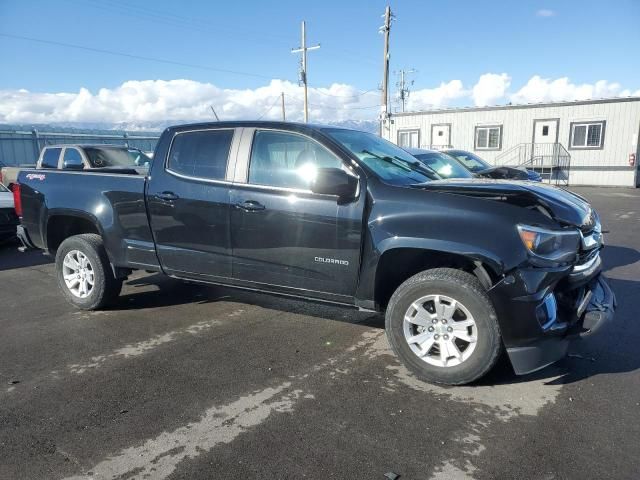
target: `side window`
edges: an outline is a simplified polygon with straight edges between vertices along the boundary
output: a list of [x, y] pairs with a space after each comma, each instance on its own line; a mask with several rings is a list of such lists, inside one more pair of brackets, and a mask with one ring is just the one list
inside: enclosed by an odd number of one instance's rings
[[213, 130], [179, 133], [174, 138], [169, 156], [167, 168], [176, 173], [199, 178], [218, 180], [225, 180], [227, 164], [234, 131], [226, 128], [225, 130]]
[[308, 189], [316, 168], [342, 168], [342, 162], [335, 156], [319, 144], [301, 135], [283, 132], [258, 130], [254, 136], [249, 169], [249, 183], [261, 185], [301, 189]]
[[64, 153], [63, 160], [63, 168], [67, 169], [68, 168], [74, 169], [83, 168], [84, 166], [80, 152], [75, 148], [66, 148]]
[[41, 168], [58, 168], [58, 162], [61, 152], [61, 148], [47, 148], [44, 153], [41, 164]]

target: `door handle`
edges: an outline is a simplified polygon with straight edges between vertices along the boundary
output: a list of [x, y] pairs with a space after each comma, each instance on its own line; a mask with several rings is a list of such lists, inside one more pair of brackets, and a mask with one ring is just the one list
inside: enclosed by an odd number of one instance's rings
[[250, 200], [244, 201], [246, 202], [235, 204], [236, 209], [237, 208], [247, 212], [252, 212], [264, 210], [266, 207], [262, 204], [256, 201]]
[[168, 191], [164, 191], [164, 192], [156, 194], [155, 196], [158, 200], [168, 202], [179, 199], [179, 196], [172, 192]]

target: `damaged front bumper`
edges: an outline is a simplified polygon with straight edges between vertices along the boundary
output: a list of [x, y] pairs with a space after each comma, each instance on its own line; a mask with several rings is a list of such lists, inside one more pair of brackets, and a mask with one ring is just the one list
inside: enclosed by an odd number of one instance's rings
[[534, 372], [563, 358], [566, 354], [571, 339], [594, 334], [613, 319], [616, 306], [615, 296], [601, 272], [599, 255], [587, 268], [578, 270], [556, 269], [521, 269], [507, 276], [488, 292], [496, 308], [505, 346], [515, 372], [520, 375]]

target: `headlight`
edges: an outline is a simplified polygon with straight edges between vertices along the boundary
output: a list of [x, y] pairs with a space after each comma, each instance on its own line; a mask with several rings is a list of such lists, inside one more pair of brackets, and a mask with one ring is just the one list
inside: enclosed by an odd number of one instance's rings
[[518, 225], [517, 228], [519, 235], [524, 245], [533, 256], [556, 262], [566, 262], [574, 259], [579, 247], [580, 235], [577, 230], [568, 231], [552, 230], [542, 228], [524, 225]]

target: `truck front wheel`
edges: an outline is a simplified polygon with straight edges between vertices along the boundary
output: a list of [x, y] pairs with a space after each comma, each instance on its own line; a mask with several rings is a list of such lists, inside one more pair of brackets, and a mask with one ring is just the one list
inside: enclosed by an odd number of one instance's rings
[[449, 268], [438, 268], [418, 273], [401, 284], [392, 296], [386, 311], [386, 330], [389, 341], [395, 353], [408, 368], [421, 379], [434, 383], [457, 385], [469, 383], [485, 375], [495, 364], [501, 352], [502, 344], [495, 310], [479, 281], [469, 273]]
[[56, 254], [56, 274], [59, 286], [67, 300], [75, 306], [84, 310], [95, 310], [106, 306], [119, 295], [122, 285], [122, 280], [116, 279], [111, 268], [101, 237], [95, 234], [82, 234], [67, 238], [60, 245]]

